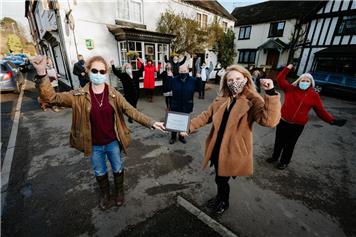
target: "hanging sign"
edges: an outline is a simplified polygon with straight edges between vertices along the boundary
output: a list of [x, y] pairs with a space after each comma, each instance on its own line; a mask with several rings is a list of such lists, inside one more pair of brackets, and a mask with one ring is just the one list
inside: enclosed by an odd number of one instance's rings
[[87, 39], [85, 40], [86, 44], [86, 48], [90, 50], [93, 49], [94, 49], [94, 41], [91, 39]]

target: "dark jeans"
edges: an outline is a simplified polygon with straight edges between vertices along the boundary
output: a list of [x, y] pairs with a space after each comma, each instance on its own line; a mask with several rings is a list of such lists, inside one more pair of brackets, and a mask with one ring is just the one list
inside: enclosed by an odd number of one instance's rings
[[279, 124], [277, 125], [275, 141], [274, 149], [272, 157], [273, 159], [278, 160], [280, 156], [281, 152], [282, 152], [280, 163], [285, 164], [289, 164], [291, 160], [295, 145], [304, 128], [304, 125], [291, 124], [281, 119]]
[[206, 81], [201, 81], [201, 88], [199, 92], [199, 96], [204, 97], [205, 97], [205, 89]]
[[214, 165], [216, 175], [215, 178], [215, 182], [217, 186], [217, 198], [225, 202], [225, 203], [229, 203], [229, 201], [230, 187], [228, 181], [229, 183], [230, 177], [228, 176], [229, 177], [222, 176], [218, 176], [218, 166], [216, 162]]

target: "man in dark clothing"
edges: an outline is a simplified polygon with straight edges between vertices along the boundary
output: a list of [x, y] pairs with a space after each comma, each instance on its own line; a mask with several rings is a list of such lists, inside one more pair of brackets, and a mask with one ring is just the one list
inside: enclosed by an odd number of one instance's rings
[[[177, 76], [179, 73], [179, 67], [183, 65], [185, 62], [187, 57], [185, 55], [183, 59], [183, 60], [179, 62], [179, 58], [176, 56], [172, 57], [171, 56], [169, 60], [168, 61], [166, 54], [164, 58], [166, 63], [170, 63], [172, 67], [172, 70], [173, 76]], [[188, 72], [189, 74], [189, 71]]]
[[73, 73], [75, 75], [78, 77], [80, 84], [81, 87], [84, 87], [89, 80], [87, 79], [87, 75], [85, 71], [85, 62], [83, 56], [79, 54], [78, 57], [78, 62], [74, 64]]
[[[172, 92], [171, 107], [171, 111], [179, 112], [184, 113], [191, 113], [193, 110], [193, 101], [194, 95], [196, 88], [196, 82], [194, 78], [189, 75], [189, 71], [187, 66], [184, 65], [179, 67], [179, 74], [171, 79], [169, 83], [169, 88]], [[171, 144], [175, 143], [177, 134], [177, 132], [171, 132], [171, 138], [169, 142]], [[184, 137], [179, 135], [179, 139], [183, 144], [187, 143]]]
[[[117, 69], [116, 70], [113, 59], [111, 62], [113, 74], [118, 77], [121, 81], [123, 86], [124, 94], [125, 99], [135, 108], [136, 108], [138, 99], [139, 97], [139, 79], [142, 75], [143, 69], [144, 71], [144, 66], [142, 61], [139, 57], [137, 60], [138, 70], [134, 71], [132, 69], [132, 65], [128, 63], [124, 64], [121, 71]], [[133, 120], [129, 118], [128, 120], [131, 124]]]

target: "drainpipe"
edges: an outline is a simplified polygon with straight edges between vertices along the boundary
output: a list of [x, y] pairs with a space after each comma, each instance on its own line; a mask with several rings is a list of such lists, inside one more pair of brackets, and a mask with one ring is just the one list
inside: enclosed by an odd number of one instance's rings
[[[74, 89], [71, 75], [68, 58], [68, 54], [66, 48], [64, 44], [65, 42], [61, 19], [59, 9], [58, 10], [55, 6], [54, 10], [56, 18], [57, 27], [58, 33], [60, 40], [60, 46], [62, 50], [64, 61], [65, 70], [67, 74], [67, 77], [69, 80], [71, 88]], [[59, 4], [58, 0], [54, 0], [56, 6]]]

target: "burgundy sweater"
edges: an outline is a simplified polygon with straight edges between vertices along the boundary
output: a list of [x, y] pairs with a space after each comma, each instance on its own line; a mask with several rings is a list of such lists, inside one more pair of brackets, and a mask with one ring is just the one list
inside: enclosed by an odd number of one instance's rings
[[281, 114], [283, 119], [290, 123], [293, 123], [301, 125], [305, 125], [308, 121], [309, 117], [308, 114], [311, 108], [316, 112], [317, 116], [326, 122], [331, 123], [335, 118], [325, 110], [322, 104], [319, 94], [315, 92], [313, 88], [309, 87], [306, 91], [302, 90], [297, 86], [292, 85], [286, 80], [286, 76], [290, 70], [286, 67], [277, 75], [277, 81], [280, 88], [284, 91], [285, 95], [284, 103], [281, 110]]
[[[93, 145], [106, 145], [112, 142], [117, 139], [116, 136], [114, 126], [114, 110], [109, 103], [108, 94], [109, 96], [108, 87], [106, 84], [103, 93], [99, 94], [94, 94], [91, 85], [90, 86], [91, 105], [92, 105], [90, 113], [91, 129], [92, 141]], [[101, 101], [103, 102], [101, 108], [99, 105]], [[105, 97], [102, 99], [103, 95]]]

